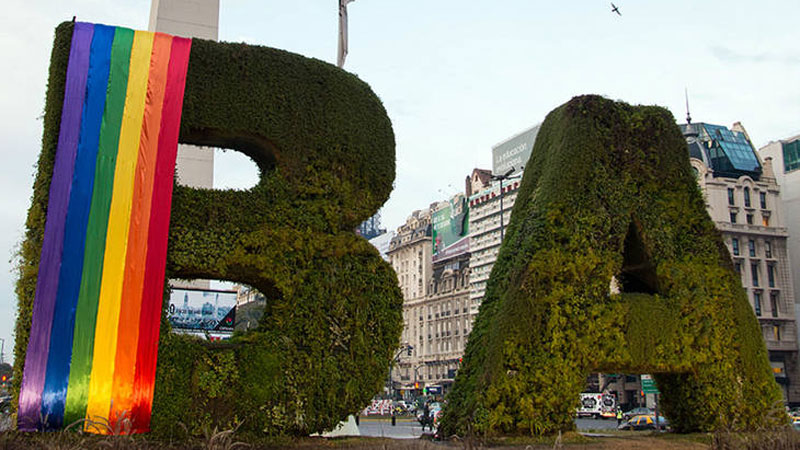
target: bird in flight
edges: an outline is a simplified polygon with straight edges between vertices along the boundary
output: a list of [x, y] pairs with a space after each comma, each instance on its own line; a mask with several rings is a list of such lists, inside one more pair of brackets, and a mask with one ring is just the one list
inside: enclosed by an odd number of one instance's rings
[[617, 14], [621, 16], [621, 14], [617, 6], [613, 4], [613, 1], [611, 4], [612, 8], [612, 12], [616, 12]]

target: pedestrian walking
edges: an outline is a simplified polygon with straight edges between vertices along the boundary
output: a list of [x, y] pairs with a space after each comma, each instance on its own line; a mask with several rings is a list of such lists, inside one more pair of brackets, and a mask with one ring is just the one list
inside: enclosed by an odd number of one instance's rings
[[432, 426], [430, 422], [430, 411], [429, 406], [427, 401], [426, 400], [423, 407], [422, 418], [421, 423], [422, 421], [422, 431], [424, 432], [426, 427], [427, 425], [432, 432]]

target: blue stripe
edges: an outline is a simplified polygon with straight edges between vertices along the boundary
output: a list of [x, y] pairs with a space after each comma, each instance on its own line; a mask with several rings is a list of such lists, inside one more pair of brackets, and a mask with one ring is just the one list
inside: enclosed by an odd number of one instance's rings
[[65, 237], [53, 323], [41, 409], [42, 417], [46, 418], [46, 428], [56, 429], [62, 426], [68, 384], [76, 306], [80, 288], [80, 282], [83, 264], [87, 225], [93, 189], [99, 137], [104, 109], [109, 75], [112, 44], [116, 27], [95, 25], [91, 49], [86, 94], [83, 105], [83, 115], [65, 227]]

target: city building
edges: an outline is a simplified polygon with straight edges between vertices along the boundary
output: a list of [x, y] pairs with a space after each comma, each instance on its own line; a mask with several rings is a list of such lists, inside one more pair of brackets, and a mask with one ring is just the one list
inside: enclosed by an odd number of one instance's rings
[[266, 297], [254, 288], [246, 285], [237, 285], [233, 287], [236, 291], [236, 316], [235, 331], [246, 331], [256, 329], [260, 322], [266, 307]]
[[508, 225], [517, 194], [524, 168], [531, 154], [541, 124], [525, 130], [493, 146], [492, 151], [493, 168], [491, 172], [480, 169], [473, 170], [468, 189], [470, 212], [470, 246], [471, 254], [470, 295], [471, 311], [476, 315], [485, 293], [486, 285], [499, 250], [505, 230]]
[[358, 235], [368, 240], [370, 240], [383, 234], [386, 233], [386, 229], [382, 228], [380, 222], [381, 216], [379, 212], [367, 219], [358, 226], [355, 231]]
[[800, 227], [800, 135], [784, 140], [771, 142], [758, 151], [765, 162], [770, 158], [772, 162], [772, 168], [777, 182], [781, 189], [781, 203], [783, 208], [784, 222], [789, 235], [787, 241], [789, 260], [793, 262], [791, 269], [791, 274], [794, 286], [794, 295], [796, 316], [800, 314], [800, 265]]
[[455, 256], [434, 262], [432, 277], [429, 284], [429, 293], [420, 301], [409, 304], [405, 311], [412, 330], [412, 337], [416, 335], [419, 353], [414, 361], [410, 361], [409, 369], [413, 367], [418, 389], [434, 387], [443, 394], [447, 393], [455, 378], [467, 341], [475, 315], [471, 310], [469, 295], [470, 257], [467, 251]]
[[404, 326], [393, 368], [389, 377], [391, 384], [388, 388], [391, 395], [398, 390], [412, 392], [415, 375], [411, 373], [414, 364], [418, 364], [419, 356], [423, 352], [424, 340], [419, 344], [422, 331], [417, 322], [410, 319], [422, 311], [420, 305], [426, 296], [432, 274], [432, 236], [431, 209], [414, 211], [404, 224], [399, 227], [389, 242], [389, 248], [386, 253], [389, 262], [395, 270], [403, 297], [403, 316]]
[[[396, 271], [404, 297], [404, 330], [391, 379], [391, 390], [412, 397], [426, 391], [445, 394], [454, 381], [473, 321], [478, 311], [483, 290], [499, 248], [503, 228], [507, 225], [524, 165], [530, 155], [539, 126], [534, 126], [493, 147], [493, 167], [497, 177], [490, 170], [476, 168], [465, 180], [465, 189], [448, 200], [431, 205], [428, 216], [429, 234], [415, 239], [415, 229], [421, 229], [419, 220], [423, 215], [416, 211], [390, 242], [389, 259]], [[477, 285], [473, 281], [475, 263], [480, 264], [481, 276]], [[419, 261], [420, 256], [428, 259], [422, 264], [430, 264], [430, 272], [425, 273]], [[422, 279], [409, 272], [407, 267], [415, 267], [418, 275], [426, 275]], [[500, 223], [501, 191], [503, 198], [503, 227]]]
[[395, 238], [396, 234], [393, 230], [384, 233], [373, 238], [369, 239], [369, 243], [375, 247], [379, 252], [381, 256], [385, 261], [389, 261], [388, 253], [390, 248], [391, 241]]
[[405, 301], [421, 298], [427, 294], [427, 282], [431, 275], [431, 213], [430, 209], [414, 211], [404, 224], [397, 228], [395, 237], [390, 241], [388, 255], [390, 262], [398, 276], [398, 281]]
[[469, 293], [469, 210], [466, 196], [459, 192], [449, 200], [432, 204], [426, 212], [415, 212], [399, 230], [390, 243], [389, 259], [396, 271], [404, 299], [403, 313], [404, 327], [392, 376], [391, 393], [401, 392], [407, 399], [423, 393], [446, 394], [453, 382], [464, 350], [474, 315], [470, 308]]
[[469, 218], [470, 212], [466, 195], [459, 192], [447, 201], [439, 202], [432, 208], [432, 272], [427, 294], [422, 301], [409, 305], [411, 327], [417, 326], [420, 332], [417, 338], [419, 353], [414, 365], [418, 380], [414, 386], [432, 389], [445, 395], [453, 383], [474, 317], [469, 304], [470, 250]]
[[798, 364], [798, 346], [794, 288], [791, 270], [785, 212], [781, 198], [781, 187], [773, 169], [773, 158], [767, 158], [761, 161], [743, 126], [737, 122], [731, 128], [705, 123], [692, 123], [688, 117], [688, 123], [681, 126], [687, 141], [691, 164], [705, 198], [709, 215], [720, 231], [760, 325], [776, 380], [782, 387], [785, 400], [790, 404], [800, 403], [800, 368]]
[[[503, 231], [508, 225], [520, 183], [520, 178], [495, 181], [486, 188], [469, 197], [470, 215], [470, 248], [471, 252], [470, 265], [471, 269], [470, 278], [470, 310], [476, 315], [485, 293], [487, 282], [501, 245], [501, 220]], [[502, 197], [502, 215], [501, 212], [501, 195]]]

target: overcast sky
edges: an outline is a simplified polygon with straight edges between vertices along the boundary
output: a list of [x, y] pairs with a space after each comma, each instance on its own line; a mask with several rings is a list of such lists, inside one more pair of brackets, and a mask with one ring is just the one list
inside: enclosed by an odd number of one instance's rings
[[[491, 168], [491, 146], [541, 121], [548, 112], [576, 95], [591, 93], [636, 104], [653, 104], [668, 107], [679, 122], [685, 121], [684, 88], [688, 88], [693, 120], [728, 125], [741, 120], [757, 146], [800, 133], [800, 2], [793, 0], [752, 2], [741, 0], [616, 0], [622, 15], [615, 14], [606, 0], [537, 1], [499, 0], [492, 2], [472, 0], [357, 0], [349, 5], [350, 52], [344, 68], [366, 81], [383, 101], [394, 126], [397, 146], [396, 189], [382, 211], [384, 227], [397, 228], [414, 209], [421, 209], [462, 189], [466, 177], [474, 167]], [[42, 130], [42, 111], [54, 26], [77, 15], [78, 20], [147, 29], [151, 0], [6, 0], [0, 20], [0, 55], [6, 60], [0, 73], [0, 189], [0, 338], [4, 338], [6, 360], [11, 354], [16, 301], [13, 290], [12, 255], [22, 236]], [[337, 0], [221, 0], [219, 40], [271, 46], [335, 63], [337, 46]], [[255, 166], [230, 151], [217, 160], [216, 177], [223, 186], [246, 187], [255, 183]]]

